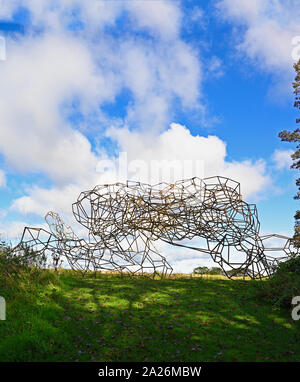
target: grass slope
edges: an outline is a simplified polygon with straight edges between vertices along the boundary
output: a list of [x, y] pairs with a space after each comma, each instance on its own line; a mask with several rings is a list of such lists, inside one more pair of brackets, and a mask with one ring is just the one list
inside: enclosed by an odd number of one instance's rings
[[158, 280], [99, 274], [96, 278], [92, 275], [82, 277], [66, 270], [55, 274], [51, 271], [40, 271], [33, 275], [29, 274], [18, 280], [12, 279], [4, 285], [0, 286], [0, 295], [5, 297], [7, 302], [7, 321], [0, 321], [0, 361], [261, 361], [300, 361], [300, 322], [292, 320], [288, 311], [274, 311], [271, 306], [259, 301], [254, 297], [258, 282], [238, 280], [232, 281], [222, 278], [178, 278]]

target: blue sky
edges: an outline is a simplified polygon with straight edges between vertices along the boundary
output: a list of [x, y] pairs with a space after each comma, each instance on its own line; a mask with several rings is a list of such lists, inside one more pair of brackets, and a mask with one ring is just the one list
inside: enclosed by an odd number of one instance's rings
[[[299, 46], [292, 43], [292, 39], [300, 35], [299, 8], [296, 0], [283, 1], [245, 0], [186, 1], [168, 0], [92, 0], [84, 2], [78, 0], [44, 1], [24, 0], [7, 1], [0, 1], [0, 35], [6, 38], [6, 61], [0, 61], [0, 230], [3, 238], [16, 239], [25, 225], [43, 226], [43, 217], [48, 210], [58, 211], [68, 223], [72, 224], [71, 204], [82, 190], [90, 189], [105, 180], [116, 181], [116, 174], [109, 169], [103, 174], [97, 171], [97, 164], [104, 160], [115, 163], [120, 152], [126, 152], [129, 164], [141, 159], [149, 168], [154, 160], [201, 160], [204, 164], [204, 176], [223, 175], [240, 181], [244, 200], [257, 204], [263, 232], [293, 234], [293, 213], [298, 207], [294, 200], [296, 172], [289, 169], [292, 145], [280, 141], [277, 134], [284, 129], [296, 129], [296, 111], [293, 107], [292, 82], [294, 78], [293, 63], [300, 52]], [[128, 178], [151, 182], [148, 173], [128, 170]]]

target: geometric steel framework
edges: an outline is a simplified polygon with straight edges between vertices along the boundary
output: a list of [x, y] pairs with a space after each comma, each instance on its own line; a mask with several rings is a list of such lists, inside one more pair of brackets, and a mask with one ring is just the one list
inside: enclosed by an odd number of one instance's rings
[[[293, 253], [298, 253], [299, 249], [293, 247], [292, 239], [281, 235], [271, 235], [259, 236], [260, 227], [256, 206], [242, 200], [239, 183], [224, 177], [217, 176], [203, 179], [195, 178], [175, 182], [174, 184], [162, 183], [152, 186], [138, 182], [130, 182], [96, 186], [93, 190], [82, 192], [72, 207], [75, 219], [88, 230], [86, 237], [79, 239], [70, 226], [66, 225], [56, 213], [48, 212], [45, 218], [51, 232], [40, 228], [25, 227], [22, 238], [15, 251], [22, 253], [25, 246], [51, 256], [56, 267], [64, 257], [72, 268], [84, 271], [89, 269], [98, 270], [104, 269], [137, 274], [159, 273], [162, 277], [172, 272], [172, 268], [155, 247], [154, 243], [159, 240], [172, 245], [183, 247], [210, 254], [214, 262], [218, 263], [228, 277], [240, 274], [254, 278], [261, 278], [271, 275], [280, 261], [284, 261], [291, 257]], [[199, 245], [192, 245], [188, 242], [194, 239], [199, 239]], [[278, 240], [282, 242], [277, 247], [269, 245]]]

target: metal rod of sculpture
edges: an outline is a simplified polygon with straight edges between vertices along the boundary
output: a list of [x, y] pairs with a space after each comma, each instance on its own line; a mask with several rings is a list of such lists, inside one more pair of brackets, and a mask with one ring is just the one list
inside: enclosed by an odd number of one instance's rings
[[[133, 274], [158, 274], [163, 277], [173, 271], [165, 257], [159, 253], [154, 244], [160, 240], [166, 243], [209, 254], [215, 263], [219, 265], [228, 277], [239, 274], [253, 278], [262, 278], [271, 275], [280, 261], [284, 261], [298, 251], [293, 245], [291, 238], [276, 234], [260, 236], [260, 226], [256, 206], [242, 200], [239, 183], [225, 177], [218, 176], [202, 179], [196, 177], [171, 184], [162, 183], [152, 186], [138, 182], [117, 183], [97, 186], [91, 190], [82, 192], [72, 207], [75, 220], [87, 229], [86, 237], [79, 239], [70, 226], [66, 225], [56, 212], [48, 212], [45, 217], [51, 232], [38, 228], [25, 227], [21, 241], [15, 249], [20, 252], [24, 246], [34, 248], [37, 253], [44, 252], [51, 256], [56, 267], [60, 258], [65, 258], [72, 269], [77, 269], [84, 272], [89, 269], [98, 270], [111, 270]], [[264, 244], [271, 239], [281, 239], [285, 243], [275, 250], [282, 256], [273, 256], [269, 253], [275, 248], [269, 248]], [[187, 242], [198, 238], [202, 245], [192, 246]]]

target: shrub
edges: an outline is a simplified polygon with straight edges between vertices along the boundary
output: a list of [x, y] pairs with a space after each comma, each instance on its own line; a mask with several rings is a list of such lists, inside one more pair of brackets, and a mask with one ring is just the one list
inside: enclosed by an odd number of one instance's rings
[[0, 278], [6, 277], [7, 278], [17, 278], [21, 276], [24, 272], [29, 272], [33, 273], [42, 268], [45, 268], [47, 259], [44, 253], [40, 253], [26, 247], [20, 247], [18, 251], [13, 251], [11, 246], [2, 241], [0, 244]]
[[276, 307], [291, 308], [291, 301], [294, 296], [300, 296], [300, 255], [293, 257], [285, 262], [280, 263], [277, 268], [274, 274], [267, 280], [260, 282], [259, 295], [270, 302]]

